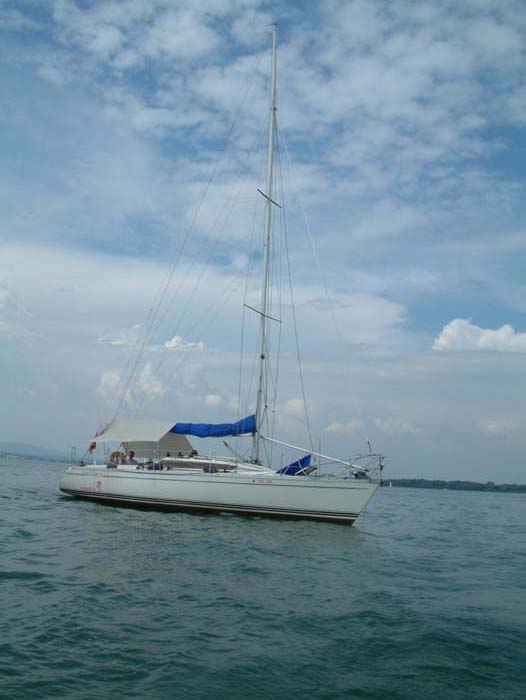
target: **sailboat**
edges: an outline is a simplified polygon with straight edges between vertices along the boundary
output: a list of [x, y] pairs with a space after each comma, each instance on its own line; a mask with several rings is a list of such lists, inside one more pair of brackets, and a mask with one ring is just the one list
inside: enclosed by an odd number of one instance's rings
[[[301, 519], [352, 524], [363, 511], [381, 482], [384, 457], [369, 450], [365, 466], [358, 458], [350, 460], [336, 458], [264, 435], [264, 416], [267, 406], [265, 374], [267, 367], [269, 308], [271, 226], [274, 207], [279, 206], [273, 197], [275, 136], [276, 132], [276, 97], [277, 31], [272, 27], [272, 71], [271, 75], [266, 190], [260, 192], [265, 202], [264, 223], [263, 274], [259, 314], [260, 326], [255, 413], [235, 422], [219, 424], [140, 420], [116, 417], [96, 434], [90, 447], [92, 453], [97, 443], [120, 444], [120, 448], [109, 454], [105, 464], [79, 462], [67, 468], [60, 482], [60, 491], [70, 496], [117, 505], [197, 512], [213, 512]], [[189, 440], [192, 436], [203, 438], [222, 438], [230, 436], [245, 436], [252, 439], [250, 458], [245, 458], [225, 443], [232, 455], [225, 457], [199, 455]], [[301, 453], [302, 457], [284, 467], [264, 463], [265, 444], [273, 444]], [[336, 475], [324, 471], [320, 465], [335, 464], [344, 468]]]

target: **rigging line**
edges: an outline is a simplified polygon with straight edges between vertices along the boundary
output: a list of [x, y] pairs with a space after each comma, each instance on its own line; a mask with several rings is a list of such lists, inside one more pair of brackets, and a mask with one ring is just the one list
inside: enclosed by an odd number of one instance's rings
[[[326, 297], [332, 317], [335, 330], [342, 347], [348, 347], [351, 352], [350, 343], [344, 337], [337, 319], [336, 312], [333, 302], [328, 289], [327, 280], [321, 267], [320, 258], [307, 216], [299, 191], [297, 191], [296, 195], [299, 206], [317, 269], [319, 278], [322, 282]], [[282, 138], [289, 167], [292, 171], [293, 166], [285, 135], [284, 133]], [[358, 406], [358, 411], [361, 418], [361, 429], [364, 435], [366, 443], [370, 444], [369, 438], [361, 412]], [[348, 367], [348, 363], [343, 363], [344, 370], [347, 375], [347, 380], [351, 385]]]
[[[224, 305], [234, 292], [241, 286], [238, 280], [236, 283], [225, 286], [213, 306], [206, 310], [204, 314], [197, 321], [192, 328], [192, 332], [207, 323], [209, 330], [218, 317], [217, 310], [221, 305]], [[147, 396], [143, 394], [135, 412], [140, 412], [143, 407]], [[152, 377], [158, 380], [157, 373], [162, 363], [161, 361], [152, 371]], [[162, 346], [162, 351], [164, 354], [164, 359], [166, 359], [169, 348], [165, 345]], [[180, 362], [173, 367], [174, 369], [180, 366]]]
[[[260, 136], [258, 143], [251, 153], [247, 166], [247, 170], [244, 176], [239, 178], [236, 192], [232, 194], [223, 207], [214, 224], [215, 226], [226, 209], [229, 205], [229, 211], [221, 226], [218, 236], [209, 252], [207, 259], [203, 264], [196, 280], [192, 291], [188, 298], [173, 330], [171, 335], [175, 335], [179, 330], [187, 314], [189, 307], [204, 276], [208, 266], [221, 240], [221, 235], [229, 222], [239, 194], [245, 185], [250, 174], [249, 167], [255, 152], [259, 149], [262, 136]], [[196, 263], [194, 259], [178, 288], [171, 298], [173, 300], [182, 288]], [[163, 364], [166, 358], [166, 347], [162, 346], [161, 357], [153, 371], [154, 378]], [[159, 330], [170, 309], [170, 304], [167, 304], [166, 308], [156, 328], [156, 332]]]
[[158, 294], [159, 296], [158, 302], [151, 307], [155, 309], [148, 326], [148, 330], [140, 347], [139, 354], [124, 388], [116, 411], [113, 418], [117, 416], [122, 406], [124, 400], [136, 371], [141, 356], [152, 329], [153, 321], [157, 314], [171, 282], [185, 246], [192, 231], [204, 200], [208, 192], [212, 181], [223, 158], [231, 138], [232, 134], [240, 116], [246, 100], [251, 89], [263, 58], [262, 53], [243, 96], [229, 130], [203, 190], [196, 209], [177, 252], [169, 274], [164, 285], [161, 284]]
[[[278, 331], [278, 339], [276, 355], [276, 363], [275, 384], [276, 386], [274, 400], [274, 410], [270, 436], [275, 437], [275, 433], [276, 427], [279, 390], [279, 375], [281, 354], [282, 324], [280, 324]], [[281, 224], [277, 250], [278, 268], [277, 278], [278, 282], [278, 298], [279, 318], [283, 317], [282, 295], [283, 261], [282, 249], [283, 235], [283, 231], [282, 222], [280, 217]], [[274, 445], [270, 443], [271, 460], [273, 455]]]
[[[267, 431], [274, 435], [277, 417], [278, 382], [279, 374], [280, 353], [282, 333], [282, 323], [277, 330], [277, 345], [276, 343], [273, 329], [269, 329], [269, 339], [267, 353], [269, 358], [268, 367], [268, 380], [272, 388], [272, 395], [269, 402], [269, 407], [272, 413], [272, 417], [267, 416]], [[278, 228], [281, 232], [282, 216], [274, 218], [272, 222], [273, 228], [272, 232], [273, 248], [273, 252], [271, 260], [271, 277], [272, 279], [270, 303], [272, 308], [275, 302], [276, 294], [278, 298], [279, 312], [279, 318], [283, 318], [281, 300], [281, 269], [280, 265], [282, 261], [281, 250], [281, 244], [282, 236], [277, 236]], [[270, 350], [270, 335], [272, 332], [272, 340], [276, 346], [276, 361], [274, 367]], [[268, 451], [269, 464], [272, 462], [274, 446], [271, 442]]]
[[[254, 204], [252, 218], [252, 222], [249, 246], [249, 254], [245, 274], [244, 295], [243, 299], [240, 348], [239, 376], [238, 381], [237, 412], [238, 421], [241, 417], [241, 400], [242, 382], [244, 355], [244, 342], [245, 332], [246, 310], [246, 304], [248, 292], [248, 287], [254, 265], [253, 264], [253, 250], [255, 246], [256, 216], [258, 207], [257, 199], [254, 199]], [[240, 436], [236, 435], [236, 450]]]
[[[270, 382], [273, 392], [273, 404], [275, 410], [275, 398], [277, 391], [277, 378], [274, 377], [272, 361], [271, 348], [273, 340], [273, 331], [272, 327], [269, 327], [266, 343], [266, 349], [265, 351], [268, 358], [268, 370]], [[277, 286], [276, 281], [276, 258], [275, 254], [276, 246], [274, 246], [272, 256], [270, 260], [271, 274], [270, 302], [269, 305], [272, 310], [275, 292]], [[275, 219], [273, 222], [272, 240], [275, 241], [276, 237], [275, 229], [277, 228], [278, 223]]]
[[[234, 207], [240, 202], [240, 194], [244, 187], [250, 174], [250, 167], [253, 158], [259, 147], [262, 138], [261, 136], [251, 153], [248, 161], [246, 164], [246, 170], [245, 174], [239, 177], [236, 185], [218, 213], [210, 229], [210, 234], [214, 233], [217, 228], [215, 241], [212, 247], [209, 251], [207, 259], [203, 264], [199, 275], [182, 313], [176, 325], [180, 327], [193, 296], [199, 285], [206, 270], [206, 266], [213, 256], [222, 240], [221, 236], [230, 221]], [[164, 312], [158, 322], [154, 332], [158, 331], [162, 325], [171, 307], [170, 302], [174, 300], [180, 293], [191, 274], [197, 263], [197, 256], [194, 256], [185, 274], [178, 287], [172, 294], [167, 304]]]
[[[147, 314], [144, 324], [140, 326], [140, 331], [137, 335], [131, 350], [128, 354], [128, 356], [123, 368], [119, 374], [118, 384], [124, 381], [124, 377], [126, 377], [133, 358], [138, 348], [153, 310], [153, 304]], [[106, 426], [117, 415], [118, 410], [114, 412], [113, 407], [118, 403], [120, 395], [120, 391], [117, 391], [118, 387], [116, 387], [116, 392], [109, 405], [107, 412], [105, 413], [106, 417], [103, 422], [99, 423], [99, 430], [101, 426]], [[126, 396], [127, 388], [124, 391], [124, 396]]]
[[200, 317], [198, 315], [196, 322], [185, 331], [185, 335], [189, 336], [195, 333], [197, 329], [208, 323], [209, 319], [213, 319], [219, 309], [223, 306], [233, 293], [239, 289], [241, 285], [240, 279], [232, 281], [230, 280], [223, 288], [221, 292], [217, 297], [213, 304], [206, 308], [204, 312]]
[[[230, 282], [226, 285], [218, 296], [215, 302], [209, 307], [205, 311], [196, 321], [187, 333], [195, 333], [198, 329], [206, 324], [209, 330], [218, 316], [217, 311], [232, 295], [240, 287], [240, 283], [237, 279], [234, 283]], [[166, 361], [169, 355], [169, 347], [165, 342], [160, 348], [161, 355], [157, 363], [152, 369], [152, 378], [159, 379], [159, 373]], [[137, 410], [140, 411], [144, 404], [146, 397], [144, 394]], [[171, 335], [176, 335], [179, 330], [178, 325]], [[181, 318], [180, 323], [183, 323]]]
[[[145, 330], [142, 336], [142, 341], [135, 357], [135, 361], [129, 374], [127, 381], [125, 385], [116, 411], [114, 417], [118, 415], [134, 378], [145, 347], [147, 342], [151, 336], [154, 322], [171, 281], [176, 268], [189, 235], [191, 227], [186, 236], [181, 243], [177, 252], [175, 261], [172, 266], [169, 274], [164, 284], [161, 284], [158, 294], [159, 295], [155, 305], [153, 314], [149, 314], [149, 322], [144, 326]], [[207, 186], [210, 184], [210, 178]]]
[[[268, 392], [268, 385], [270, 384], [272, 391], [272, 397], [265, 409], [265, 417], [267, 421], [267, 434], [274, 434], [276, 421], [277, 411], [278, 380], [279, 368], [279, 357], [281, 337], [281, 323], [278, 332], [278, 341], [276, 353], [276, 358], [277, 356], [275, 374], [273, 371], [273, 367], [271, 362], [268, 363], [268, 375], [266, 378], [266, 387]], [[266, 355], [270, 358], [270, 338], [266, 344]], [[272, 461], [273, 447], [271, 443], [270, 448], [270, 461]], [[269, 423], [268, 411], [269, 409], [272, 415]]]
[[[231, 203], [230, 210], [222, 225], [217, 238], [213, 246], [209, 249], [209, 253], [207, 259], [203, 263], [182, 311], [177, 321], [173, 334], [177, 332], [183, 323], [188, 311], [190, 305], [193, 300], [196, 293], [208, 268], [209, 264], [215, 253], [221, 241], [221, 236], [230, 220], [234, 207], [236, 204], [236, 199], [234, 198]], [[172, 296], [170, 302], [176, 298], [190, 276], [196, 264], [194, 258], [178, 288]], [[164, 312], [157, 325], [156, 332], [160, 329], [171, 307], [169, 302]], [[225, 207], [229, 204], [226, 202]]]
[[[202, 315], [192, 327], [192, 333], [202, 326], [206, 325], [208, 330], [213, 327], [219, 316], [217, 313], [218, 308], [227, 303], [227, 302], [235, 291], [239, 288], [239, 282], [227, 285], [218, 297], [217, 301], [208, 309]], [[168, 348], [165, 343], [163, 347], [167, 352]]]
[[[271, 348], [274, 341], [274, 331], [272, 327], [268, 327], [265, 346], [265, 354], [268, 359], [265, 369], [265, 385], [267, 398], [264, 416], [266, 423], [268, 433], [275, 429], [276, 415], [276, 407], [278, 388], [278, 378], [274, 371], [272, 360]], [[272, 248], [272, 252], [269, 258], [270, 262], [270, 275], [271, 279], [269, 304], [271, 309], [273, 307], [277, 285], [276, 283], [277, 275], [277, 261], [279, 258], [276, 254], [277, 248], [275, 244], [276, 238], [276, 229], [278, 228], [281, 218], [274, 217], [272, 221], [272, 234], [271, 239], [274, 244]], [[270, 448], [266, 450], [268, 461], [272, 462], [273, 446], [270, 444]], [[279, 324], [278, 335], [279, 341], [281, 338], [281, 324]], [[272, 394], [269, 401], [269, 385], [272, 390]], [[279, 363], [279, 353], [275, 365], [278, 367]], [[269, 408], [272, 414], [270, 420], [268, 413]]]
[[[278, 338], [276, 350], [276, 365], [274, 379], [274, 386], [273, 407], [274, 407], [270, 429], [272, 437], [275, 436], [278, 411], [279, 374], [281, 350], [281, 341], [283, 328], [281, 323], [277, 331], [278, 335]], [[280, 274], [281, 270], [279, 267], [277, 276], [278, 282], [278, 300], [280, 319], [282, 316], [283, 311], [281, 301], [281, 278]], [[274, 454], [274, 445], [270, 442], [270, 460], [272, 461]], [[281, 263], [281, 256], [277, 258]], [[281, 235], [279, 239], [281, 242]]]
[[[275, 392], [275, 384], [270, 360], [267, 364], [268, 368], [265, 377], [267, 392], [270, 387]], [[271, 349], [271, 340], [268, 336], [271, 334], [267, 334], [265, 342], [265, 356], [270, 359]], [[265, 411], [269, 406], [268, 395], [267, 400], [265, 406]]]
[[[219, 237], [210, 252], [207, 261], [203, 264], [200, 274], [195, 282], [193, 292], [188, 298], [183, 310], [179, 317], [176, 327], [172, 334], [173, 335], [177, 333], [185, 317], [193, 297], [204, 275], [207, 265], [212, 257], [217, 247], [219, 241]], [[243, 179], [240, 178], [237, 193], [230, 196], [231, 204], [229, 214], [224, 221], [220, 234], [224, 229], [228, 221], [236, 201], [236, 194], [238, 195], [242, 188], [249, 174], [248, 170]], [[159, 330], [170, 309], [170, 303], [167, 303], [165, 310], [152, 332], [153, 322], [150, 328], [150, 336]], [[164, 363], [167, 349], [164, 345], [161, 349], [161, 357], [152, 372], [152, 377], [155, 378], [160, 368]], [[182, 288], [190, 275], [195, 263], [194, 259], [175, 293], [171, 297], [172, 300]], [[215, 221], [214, 227], [217, 223], [229, 204], [228, 199]], [[146, 395], [143, 395], [141, 402], [136, 411], [141, 411]]]
[[[193, 333], [211, 319], [212, 325], [218, 317], [217, 309], [221, 307], [241, 285], [240, 279], [229, 280], [222, 290], [213, 304], [205, 310], [197, 320], [186, 333]], [[245, 268], [245, 271], [240, 273], [240, 277], [244, 277], [246, 286], [247, 272], [252, 265], [252, 254], [254, 246], [255, 216], [255, 210], [249, 246], [249, 254]], [[167, 357], [168, 348], [164, 345], [161, 349], [163, 354], [157, 365], [152, 371], [152, 375], [155, 379], [157, 374]], [[136, 410], [138, 413], [142, 408], [146, 399], [146, 395], [143, 395], [141, 401]], [[179, 329], [182, 322], [182, 318], [180, 318], [177, 326], [173, 332], [174, 335]], [[255, 209], [257, 205], [257, 199], [253, 198]], [[209, 323], [208, 328], [211, 328]]]
[[[258, 361], [261, 383], [261, 392], [264, 399], [262, 403], [261, 420], [268, 428], [269, 384], [272, 387], [271, 349], [273, 332], [272, 324], [268, 323], [268, 319], [272, 317], [267, 313], [260, 327], [258, 342], [258, 347], [261, 347], [261, 363]], [[269, 293], [265, 292], [267, 299], [267, 307], [272, 309], [274, 296], [274, 276], [275, 272], [274, 257], [274, 243], [276, 223], [276, 217], [272, 217], [271, 220], [268, 241], [264, 242], [264, 247], [268, 245], [264, 258], [268, 261], [268, 274], [265, 282]], [[276, 178], [275, 172], [273, 172], [271, 184], [267, 183], [270, 192], [272, 191]], [[268, 202], [275, 204], [274, 200], [258, 189], [258, 192], [263, 195]], [[266, 449], [267, 457], [268, 459], [268, 452]], [[281, 209], [280, 205], [277, 205]]]
[[278, 148], [277, 151], [278, 169], [280, 181], [280, 185], [283, 201], [283, 225], [285, 250], [291, 302], [291, 306], [295, 339], [299, 370], [300, 380], [306, 423], [311, 451], [314, 451], [309, 416], [306, 399], [299, 341], [293, 288], [292, 281], [292, 274], [289, 254], [287, 228], [285, 215], [286, 205], [284, 195], [283, 180], [283, 176], [281, 164], [281, 150], [279, 146], [281, 138], [281, 132], [279, 131], [276, 122], [276, 131]]
[[[337, 320], [333, 303], [329, 293], [326, 279], [321, 268], [319, 256], [312, 233], [299, 192], [295, 192], [297, 197], [305, 227], [309, 240], [320, 278], [323, 284], [327, 300], [332, 313], [334, 324], [341, 339], [342, 337], [341, 331]], [[293, 166], [285, 135], [283, 133], [283, 143], [289, 166], [292, 170]]]
[[[204, 200], [208, 192], [209, 186], [225, 152], [233, 131], [239, 119], [246, 100], [254, 82], [264, 56], [263, 53], [260, 57], [255, 69], [249, 82], [242, 100], [238, 108], [233, 122], [228, 133], [227, 137], [213, 171], [207, 183], [205, 190], [202, 192], [199, 204], [195, 212], [190, 225], [190, 231], [194, 226]], [[247, 171], [244, 177], [239, 176], [237, 194], [231, 194], [230, 198], [235, 204], [236, 196], [239, 201], [239, 194], [249, 174], [248, 168], [252, 160], [253, 156], [259, 145], [261, 139], [260, 135], [257, 147], [252, 150], [247, 166]], [[219, 221], [229, 205], [229, 201], [227, 200], [218, 214], [211, 228], [212, 231], [219, 226]], [[221, 228], [222, 232], [228, 223], [228, 218], [231, 214], [231, 210]], [[182, 288], [181, 284], [179, 290]], [[192, 262], [192, 268], [194, 263]]]
[[267, 446], [265, 441], [263, 441], [263, 447], [265, 454], [265, 460], [268, 467], [271, 468], [271, 454], [269, 454], [269, 450]]
[[[240, 360], [238, 382], [237, 412], [237, 419], [239, 422], [240, 418], [241, 395], [242, 375], [243, 351], [244, 347], [245, 321], [246, 310], [243, 305], [242, 312], [241, 337], [240, 340]], [[236, 450], [237, 450], [238, 438], [238, 434], [235, 437]]]
[[[247, 300], [250, 286], [255, 287], [253, 278], [256, 265], [256, 231], [258, 227], [256, 223], [256, 216], [258, 208], [258, 202], [256, 199], [255, 204], [249, 263], [248, 273], [246, 277], [244, 304]], [[259, 342], [256, 347], [252, 352], [252, 358], [251, 367], [249, 367], [249, 362], [247, 359], [247, 370], [246, 372], [249, 376], [249, 380], [246, 395], [247, 412], [251, 405], [250, 397], [252, 397], [255, 382], [257, 377], [259, 352], [258, 350]]]

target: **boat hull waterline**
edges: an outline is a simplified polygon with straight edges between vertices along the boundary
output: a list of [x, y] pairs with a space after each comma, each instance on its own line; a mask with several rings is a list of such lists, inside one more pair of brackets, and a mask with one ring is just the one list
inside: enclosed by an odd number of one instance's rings
[[243, 475], [233, 473], [219, 474], [156, 472], [128, 469], [109, 469], [105, 467], [69, 467], [60, 481], [60, 490], [67, 495], [109, 504], [165, 510], [218, 512], [281, 518], [306, 519], [320, 521], [352, 524], [363, 510], [379, 485], [376, 481], [348, 479], [343, 485], [341, 480], [280, 475], [271, 472]]

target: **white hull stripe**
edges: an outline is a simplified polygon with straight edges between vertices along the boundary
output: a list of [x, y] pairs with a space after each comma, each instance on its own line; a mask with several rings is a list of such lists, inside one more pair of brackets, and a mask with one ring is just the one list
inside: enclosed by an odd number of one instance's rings
[[[115, 473], [118, 470], [105, 470], [102, 472], [97, 472], [93, 475], [88, 475], [99, 478], [109, 477], [123, 479], [138, 479], [151, 478], [153, 474], [156, 479], [161, 479], [164, 481], [187, 482], [196, 483], [195, 474], [188, 478], [184, 478], [183, 476], [171, 477], [160, 472], [152, 471], [133, 473], [133, 475]], [[229, 482], [241, 486], [253, 486], [256, 482], [258, 487], [269, 487], [274, 486], [296, 488], [314, 488], [310, 484], [292, 483], [287, 483], [281, 480], [264, 483], [270, 477], [260, 476], [255, 475], [250, 477], [245, 477], [245, 481], [240, 480], [235, 482]], [[316, 484], [317, 488], [342, 490], [342, 485], [332, 486], [329, 484]], [[369, 486], [358, 486], [354, 484], [345, 488], [354, 491], [359, 491], [368, 490]], [[216, 483], [224, 485], [226, 481], [222, 478], [216, 479], [207, 478], [207, 483]], [[87, 475], [83, 472], [82, 476]]]
[[169, 500], [112, 494], [94, 493], [61, 488], [64, 493], [83, 498], [100, 501], [120, 501], [131, 504], [135, 503], [139, 505], [155, 505], [176, 508], [196, 509], [250, 513], [263, 515], [270, 514], [297, 517], [335, 519], [339, 519], [347, 521], [354, 521], [360, 514], [337, 511], [325, 511], [271, 507], [218, 503], [195, 501], [183, 501]]

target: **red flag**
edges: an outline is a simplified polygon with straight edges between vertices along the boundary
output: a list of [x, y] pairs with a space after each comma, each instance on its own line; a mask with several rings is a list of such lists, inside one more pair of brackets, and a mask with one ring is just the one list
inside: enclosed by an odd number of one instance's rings
[[90, 446], [89, 447], [88, 452], [91, 453], [96, 450], [96, 442], [91, 442]]

